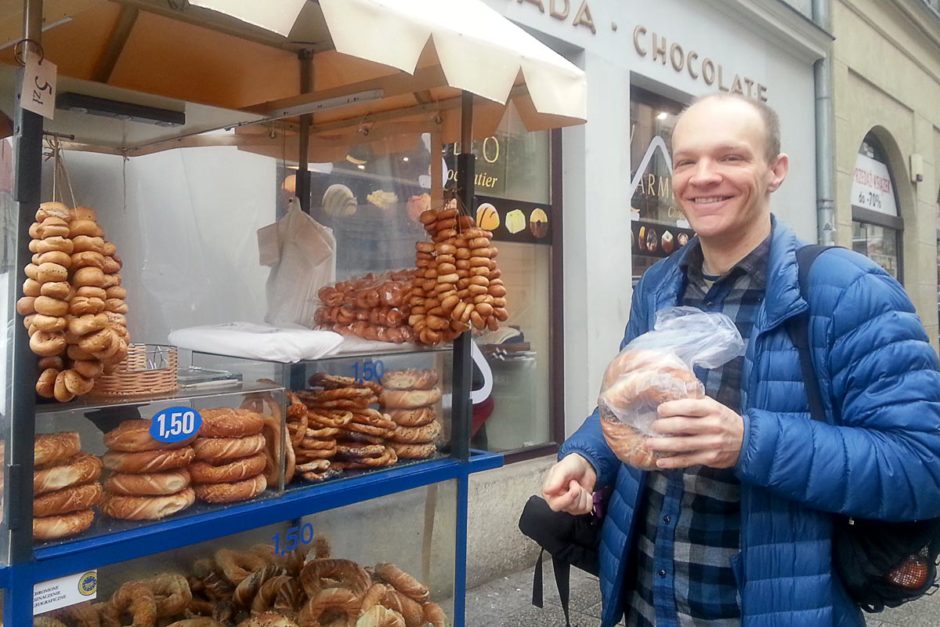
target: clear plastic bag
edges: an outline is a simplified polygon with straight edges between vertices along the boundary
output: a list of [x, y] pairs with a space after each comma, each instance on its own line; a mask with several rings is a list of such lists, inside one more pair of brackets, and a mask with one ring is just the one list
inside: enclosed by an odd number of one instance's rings
[[653, 330], [639, 336], [629, 343], [610, 363], [605, 371], [598, 403], [604, 436], [615, 455], [623, 462], [639, 468], [655, 469], [655, 457], [644, 442], [654, 434], [650, 425], [658, 417], [657, 408], [662, 402], [687, 398], [703, 398], [704, 387], [692, 371], [692, 367], [715, 368], [743, 354], [745, 344], [733, 321], [725, 314], [704, 312], [692, 307], [675, 307], [658, 312]]
[[258, 232], [260, 263], [271, 266], [266, 288], [268, 309], [264, 321], [276, 326], [284, 326], [295, 324], [310, 327], [314, 326], [314, 314], [319, 305], [318, 290], [334, 281], [336, 272], [336, 242], [331, 230], [319, 223], [301, 209], [296, 198], [292, 198], [286, 215], [274, 224], [265, 227]]

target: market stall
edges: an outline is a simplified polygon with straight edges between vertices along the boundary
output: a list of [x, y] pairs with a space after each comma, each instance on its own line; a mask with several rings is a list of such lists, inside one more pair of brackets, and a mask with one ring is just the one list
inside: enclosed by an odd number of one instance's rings
[[[230, 3], [137, 1], [5, 2], [0, 73], [1, 110], [11, 122], [5, 162], [13, 182], [6, 205], [11, 235], [5, 274], [15, 296], [7, 303], [12, 342], [2, 409], [5, 465], [5, 622], [19, 625], [35, 612], [65, 624], [81, 622], [81, 612], [110, 612], [123, 621], [141, 610], [131, 601], [149, 591], [162, 621], [202, 615], [228, 625], [271, 611], [307, 625], [333, 617], [409, 624], [462, 624], [468, 474], [501, 462], [469, 450], [470, 334], [498, 327], [508, 314], [495, 245], [473, 214], [473, 156], [459, 155], [455, 198], [444, 197], [441, 146], [488, 132], [508, 104], [530, 129], [576, 124], [586, 116], [582, 73], [480, 2], [287, 0], [258, 13], [219, 13]], [[57, 65], [49, 119], [22, 107], [52, 65]], [[394, 536], [376, 543], [378, 528]]]

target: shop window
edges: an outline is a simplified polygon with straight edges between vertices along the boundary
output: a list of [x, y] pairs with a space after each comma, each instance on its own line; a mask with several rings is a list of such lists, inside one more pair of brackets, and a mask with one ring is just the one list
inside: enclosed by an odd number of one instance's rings
[[[5, 328], [5, 340], [0, 348], [0, 380], [7, 382], [0, 387], [0, 462], [7, 463], [4, 457], [10, 433], [12, 406], [9, 386], [12, 376], [13, 353], [11, 349], [11, 341], [15, 319], [13, 304], [15, 287], [20, 280], [16, 263], [16, 232], [18, 208], [13, 196], [13, 183], [15, 168], [12, 138], [0, 139], [0, 305], [7, 321]], [[7, 526], [4, 520], [0, 520], [0, 563], [8, 563], [9, 536]], [[5, 511], [6, 505], [4, 501], [6, 492], [0, 488], [0, 511]], [[0, 121], [5, 116], [0, 115]]]
[[[528, 132], [511, 106], [493, 135], [474, 141], [471, 150], [475, 156], [475, 182], [476, 205], [472, 210], [479, 224], [492, 231], [499, 251], [498, 261], [507, 290], [507, 306], [511, 317], [499, 330], [474, 334], [474, 340], [484, 361], [474, 368], [474, 387], [479, 388], [491, 378], [492, 392], [475, 394], [472, 425], [474, 447], [506, 452], [544, 445], [561, 440], [560, 408], [554, 408], [551, 382], [561, 380], [563, 373], [559, 356], [553, 355], [552, 346], [562, 325], [554, 323], [553, 295], [561, 286], [555, 283], [552, 271], [553, 236], [559, 208], [553, 204], [551, 194], [551, 138], [549, 132]], [[444, 150], [446, 180], [450, 187], [454, 183], [456, 144]]]
[[633, 279], [635, 283], [647, 268], [687, 243], [693, 235], [673, 195], [672, 182], [671, 134], [682, 105], [632, 85], [630, 104], [631, 123], [630, 130], [631, 171], [630, 186]]
[[875, 261], [890, 274], [903, 283], [903, 261], [901, 241], [903, 229], [903, 221], [899, 216], [895, 182], [885, 150], [876, 137], [870, 132], [861, 143], [856, 160], [851, 189], [853, 240], [853, 249]]

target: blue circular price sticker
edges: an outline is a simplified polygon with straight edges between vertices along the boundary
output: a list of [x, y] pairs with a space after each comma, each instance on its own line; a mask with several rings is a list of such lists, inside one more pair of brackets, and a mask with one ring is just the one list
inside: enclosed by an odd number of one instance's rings
[[165, 443], [174, 443], [189, 439], [197, 433], [202, 423], [202, 418], [198, 411], [189, 407], [170, 407], [159, 412], [153, 416], [150, 429], [150, 434], [155, 440]]

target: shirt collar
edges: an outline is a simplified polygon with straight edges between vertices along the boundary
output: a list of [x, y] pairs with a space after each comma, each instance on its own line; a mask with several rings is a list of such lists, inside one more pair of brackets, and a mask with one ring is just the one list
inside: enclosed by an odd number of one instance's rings
[[[751, 276], [752, 286], [766, 286], [767, 268], [770, 255], [772, 232], [771, 234], [727, 272], [722, 278], [747, 274]], [[704, 259], [699, 238], [695, 237], [686, 245], [689, 249], [678, 265], [689, 276], [690, 269], [701, 275]]]

